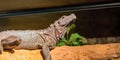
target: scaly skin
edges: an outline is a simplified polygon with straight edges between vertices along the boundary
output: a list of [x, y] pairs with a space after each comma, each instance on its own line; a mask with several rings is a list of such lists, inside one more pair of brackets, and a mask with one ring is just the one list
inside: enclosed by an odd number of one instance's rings
[[2, 43], [1, 44], [2, 48], [1, 46], [2, 50], [0, 52], [1, 54], [5, 48], [5, 50], [9, 50], [9, 52], [14, 53], [14, 50], [13, 50], [16, 46], [17, 48], [19, 44], [20, 46], [21, 40], [19, 37], [15, 36], [10, 36], [6, 38], [1, 40]]
[[[49, 53], [49, 49], [54, 48], [61, 38], [64, 37], [66, 31], [71, 22], [75, 19], [76, 19], [76, 16], [73, 14], [72, 14], [68, 16], [64, 16], [59, 19], [52, 24], [47, 28], [42, 30], [18, 30], [4, 31], [0, 33], [1, 38], [0, 39], [1, 40], [4, 40], [2, 39], [6, 40], [9, 38], [7, 37], [14, 36], [19, 37], [21, 39], [21, 43], [16, 47], [13, 49], [37, 49], [42, 48], [42, 52], [43, 54], [44, 60], [51, 60], [51, 57]], [[3, 47], [1, 44], [0, 48], [1, 52], [5, 47]], [[4, 43], [1, 41], [0, 44]], [[14, 39], [17, 40], [17, 38]], [[13, 41], [12, 43], [14, 43]]]

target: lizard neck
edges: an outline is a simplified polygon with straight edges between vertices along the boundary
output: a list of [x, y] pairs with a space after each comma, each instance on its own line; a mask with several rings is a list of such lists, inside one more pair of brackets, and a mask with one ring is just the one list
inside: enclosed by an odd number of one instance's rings
[[52, 43], [54, 40], [55, 44], [59, 42], [61, 38], [63, 38], [66, 32], [67, 27], [64, 26], [62, 27], [58, 25], [52, 24], [51, 23], [50, 28], [49, 26], [46, 30], [47, 32], [46, 33], [49, 39], [46, 40], [50, 40], [51, 38]]
[[57, 43], [63, 38], [66, 32], [67, 28], [68, 27], [62, 26], [62, 27], [58, 25], [59, 26], [54, 25], [55, 36]]

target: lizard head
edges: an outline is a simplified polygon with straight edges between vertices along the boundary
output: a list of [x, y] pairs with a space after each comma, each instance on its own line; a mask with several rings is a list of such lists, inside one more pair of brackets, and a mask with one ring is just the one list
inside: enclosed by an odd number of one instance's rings
[[71, 14], [67, 16], [62, 16], [59, 20], [55, 21], [54, 25], [56, 29], [58, 32], [56, 34], [58, 39], [59, 38], [63, 38], [63, 36], [64, 36], [67, 29], [72, 22], [75, 21], [76, 17], [75, 14]]
[[76, 18], [75, 14], [71, 14], [68, 16], [63, 16], [57, 21], [58, 25], [63, 26], [67, 26], [76, 19]]
[[12, 49], [18, 46], [19, 44], [20, 46], [21, 40], [19, 37], [15, 36], [11, 36], [7, 38], [1, 40], [2, 45], [3, 43], [3, 48], [8, 49]]

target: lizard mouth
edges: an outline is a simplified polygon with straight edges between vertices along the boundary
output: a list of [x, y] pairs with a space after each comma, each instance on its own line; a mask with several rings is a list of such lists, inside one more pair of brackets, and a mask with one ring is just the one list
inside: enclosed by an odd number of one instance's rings
[[76, 15], [72, 13], [71, 16], [73, 16], [73, 20], [76, 20], [78, 18], [75, 16]]
[[74, 24], [77, 18], [75, 15], [76, 14], [73, 14], [69, 15], [73, 17], [73, 20], [70, 22], [69, 23], [67, 26], [71, 26], [69, 25]]
[[71, 24], [75, 24], [75, 20], [71, 21], [68, 25], [65, 26], [69, 27]]
[[77, 18], [75, 15], [76, 14], [71, 14], [65, 19], [69, 21], [64, 21], [66, 22], [66, 26], [68, 26], [74, 23], [75, 23], [75, 22]]

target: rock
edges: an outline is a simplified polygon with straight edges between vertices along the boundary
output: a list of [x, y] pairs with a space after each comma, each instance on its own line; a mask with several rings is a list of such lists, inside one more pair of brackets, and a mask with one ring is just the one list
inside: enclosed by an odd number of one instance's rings
[[80, 46], [66, 46], [58, 47], [51, 51], [52, 57], [53, 60], [103, 60], [112, 59], [116, 59], [120, 57], [120, 43], [116, 44], [118, 43], [114, 44], [105, 44], [101, 45], [101, 44], [96, 45], [92, 45]]
[[0, 60], [43, 60], [41, 54], [40, 55], [40, 50], [15, 50], [15, 53], [3, 52], [0, 56]]
[[[112, 44], [102, 44], [92, 45], [76, 46], [67, 46], [57, 47], [51, 51], [52, 60], [108, 60], [106, 59], [120, 60], [120, 43], [116, 43]], [[40, 52], [40, 50], [15, 50], [15, 53], [3, 52], [0, 56], [0, 60], [43, 60], [42, 56]]]

